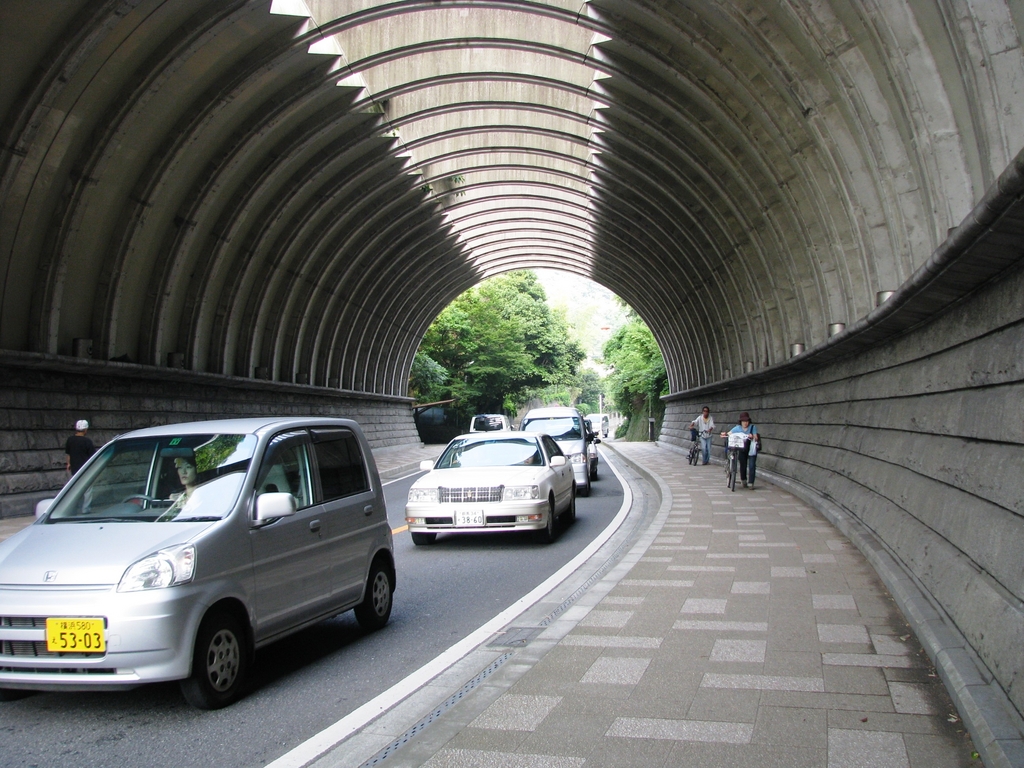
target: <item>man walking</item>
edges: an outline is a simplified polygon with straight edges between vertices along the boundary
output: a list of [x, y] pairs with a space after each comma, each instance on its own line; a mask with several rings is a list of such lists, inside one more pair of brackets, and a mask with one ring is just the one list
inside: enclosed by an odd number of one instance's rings
[[709, 462], [712, 436], [715, 425], [714, 419], [710, 415], [709, 407], [705, 406], [702, 410], [702, 413], [692, 422], [691, 427], [697, 431], [701, 442], [702, 458], [702, 464], [706, 466]]
[[65, 447], [65, 455], [66, 469], [70, 475], [74, 475], [92, 455], [96, 449], [91, 439], [85, 436], [90, 425], [88, 421], [83, 419], [76, 422], [75, 429], [75, 434], [67, 439]]

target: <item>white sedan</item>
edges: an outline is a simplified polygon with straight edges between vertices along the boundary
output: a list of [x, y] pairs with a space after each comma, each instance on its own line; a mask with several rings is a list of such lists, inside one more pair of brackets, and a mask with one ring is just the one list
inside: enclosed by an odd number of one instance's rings
[[532, 530], [539, 541], [549, 543], [555, 539], [556, 518], [564, 517], [571, 523], [575, 518], [575, 483], [571, 465], [553, 439], [545, 434], [503, 433], [492, 432], [463, 435], [452, 440], [436, 462], [422, 462], [421, 469], [429, 472], [415, 482], [409, 492], [405, 517], [415, 545], [432, 544], [438, 532], [495, 532]]

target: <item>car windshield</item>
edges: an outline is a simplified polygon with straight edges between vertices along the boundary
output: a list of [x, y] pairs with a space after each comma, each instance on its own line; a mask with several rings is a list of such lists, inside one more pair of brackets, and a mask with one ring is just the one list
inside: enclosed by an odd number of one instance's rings
[[105, 447], [48, 513], [46, 523], [102, 522], [161, 522], [221, 519], [233, 508], [257, 444], [256, 435], [222, 434], [205, 434], [124, 439], [115, 441]]
[[536, 441], [526, 438], [491, 440], [480, 441], [476, 440], [455, 440], [449, 445], [434, 467], [439, 469], [525, 465], [540, 465], [544, 463]]
[[525, 423], [522, 429], [527, 432], [533, 432], [546, 433], [556, 440], [574, 440], [582, 439], [583, 434], [579, 417], [545, 417], [532, 419]]

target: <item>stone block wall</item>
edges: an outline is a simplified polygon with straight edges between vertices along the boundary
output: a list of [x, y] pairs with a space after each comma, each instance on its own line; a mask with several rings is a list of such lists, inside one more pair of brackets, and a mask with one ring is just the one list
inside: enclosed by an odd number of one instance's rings
[[64, 445], [78, 419], [87, 419], [91, 425], [89, 435], [98, 447], [116, 435], [135, 429], [173, 422], [253, 416], [336, 416], [356, 419], [374, 448], [420, 442], [409, 399], [377, 397], [328, 389], [125, 364], [26, 353], [0, 352], [0, 518], [32, 514], [37, 500], [51, 496], [68, 478], [64, 469]]
[[[866, 525], [948, 616], [1021, 714], [1024, 710], [1024, 415], [1024, 271], [1018, 271], [959, 302], [941, 316], [886, 343], [810, 371], [766, 381], [735, 380], [719, 389], [709, 387], [671, 397], [660, 440], [681, 447], [690, 445], [687, 426], [703, 405], [710, 406], [719, 427], [729, 429], [743, 410], [749, 411], [765, 442], [757, 467], [810, 488]], [[723, 440], [715, 438], [715, 455], [724, 455]]]

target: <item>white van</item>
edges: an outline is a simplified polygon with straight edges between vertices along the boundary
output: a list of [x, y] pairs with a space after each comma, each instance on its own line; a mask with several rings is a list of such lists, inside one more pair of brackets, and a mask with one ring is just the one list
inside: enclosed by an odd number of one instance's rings
[[594, 413], [587, 416], [587, 420], [590, 422], [592, 430], [596, 433], [600, 433], [602, 437], [607, 438], [609, 433], [609, 418], [607, 414]]
[[148, 428], [120, 436], [99, 450], [52, 501], [39, 502], [37, 521], [0, 544], [0, 644], [19, 649], [0, 666], [0, 700], [10, 700], [21, 690], [110, 690], [177, 679], [188, 702], [201, 709], [220, 708], [239, 698], [256, 649], [312, 624], [351, 609], [364, 629], [379, 629], [389, 620], [395, 583], [392, 537], [383, 492], [369, 445], [355, 421], [332, 418], [265, 418], [200, 422]]
[[507, 417], [502, 414], [477, 414], [472, 417], [469, 432], [510, 431], [512, 427]]
[[597, 477], [597, 455], [593, 445], [601, 442], [594, 432], [590, 430], [579, 410], [572, 407], [557, 406], [532, 409], [523, 418], [520, 427], [520, 431], [549, 434], [571, 462], [578, 491], [581, 496], [589, 496], [591, 488], [591, 479]]

